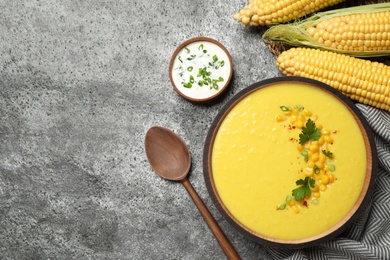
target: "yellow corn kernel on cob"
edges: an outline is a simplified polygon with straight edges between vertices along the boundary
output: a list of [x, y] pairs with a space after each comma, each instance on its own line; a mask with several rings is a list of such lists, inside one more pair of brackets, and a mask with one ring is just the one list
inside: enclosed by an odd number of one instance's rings
[[263, 39], [276, 41], [295, 46], [304, 46], [323, 49], [359, 57], [369, 57], [390, 55], [390, 3], [381, 3], [327, 11], [327, 12], [318, 13], [302, 21], [284, 25], [277, 25], [267, 30], [263, 35]]
[[284, 75], [291, 76], [299, 76], [317, 80], [329, 85], [338, 90], [353, 100], [382, 109], [390, 111], [390, 67], [380, 63], [352, 57], [342, 54], [315, 49], [298, 47], [290, 49], [281, 53], [277, 59], [277, 65]]
[[294, 20], [322, 9], [339, 3], [345, 0], [250, 0], [249, 4], [243, 7], [238, 13], [234, 14], [233, 19], [247, 25], [254, 26], [269, 26], [274, 24], [278, 24]]

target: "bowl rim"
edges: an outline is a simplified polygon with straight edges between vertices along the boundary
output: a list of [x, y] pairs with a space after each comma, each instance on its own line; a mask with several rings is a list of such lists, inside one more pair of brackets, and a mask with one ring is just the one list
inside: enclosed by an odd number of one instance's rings
[[[253, 241], [266, 246], [296, 249], [310, 247], [329, 240], [339, 235], [354, 223], [366, 208], [371, 199], [375, 184], [376, 177], [378, 169], [378, 160], [376, 147], [373, 132], [364, 116], [352, 101], [347, 97], [337, 90], [322, 82], [312, 79], [294, 76], [283, 76], [263, 80], [255, 83], [242, 90], [232, 97], [220, 110], [214, 119], [210, 127], [206, 137], [203, 154], [203, 174], [208, 192], [215, 206], [227, 222], [237, 231]], [[220, 126], [226, 116], [237, 103], [256, 90], [275, 84], [285, 82], [303, 83], [320, 89], [334, 96], [346, 106], [357, 122], [362, 133], [366, 148], [366, 158], [367, 162], [365, 178], [361, 192], [357, 200], [352, 208], [342, 220], [333, 227], [326, 231], [314, 236], [308, 238], [293, 240], [279, 239], [267, 237], [250, 230], [238, 221], [234, 217], [223, 204], [214, 185], [211, 166], [211, 157], [214, 140]]]
[[[203, 36], [197, 36], [199, 37], [194, 37], [187, 40], [181, 43], [175, 50], [172, 55], [170, 60], [168, 74], [169, 72], [169, 78], [172, 85], [176, 92], [183, 98], [192, 102], [199, 103], [207, 102], [213, 100], [222, 94], [227, 89], [230, 84], [232, 78], [233, 72], [233, 65], [232, 58], [229, 52], [224, 45], [220, 42], [212, 38]], [[230, 72], [225, 84], [217, 93], [208, 97], [204, 98], [196, 98], [186, 95], [178, 88], [174, 82], [172, 75], [172, 70], [175, 59], [178, 53], [186, 46], [194, 42], [198, 42], [199, 41], [206, 41], [214, 44], [218, 46], [227, 55], [230, 68]]]

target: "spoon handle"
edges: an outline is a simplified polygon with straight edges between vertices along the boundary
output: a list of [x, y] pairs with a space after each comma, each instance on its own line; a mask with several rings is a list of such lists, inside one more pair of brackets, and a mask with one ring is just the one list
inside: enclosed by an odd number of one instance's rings
[[184, 186], [194, 202], [203, 217], [222, 248], [228, 259], [240, 259], [238, 254], [217, 223], [206, 206], [197, 193], [189, 181], [188, 178], [184, 178], [181, 182]]

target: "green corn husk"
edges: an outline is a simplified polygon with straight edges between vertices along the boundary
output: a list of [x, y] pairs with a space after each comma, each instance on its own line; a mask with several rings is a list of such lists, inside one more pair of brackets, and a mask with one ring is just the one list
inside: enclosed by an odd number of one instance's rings
[[390, 3], [381, 3], [377, 4], [371, 4], [333, 10], [317, 13], [306, 19], [288, 24], [275, 25], [267, 30], [263, 35], [263, 39], [281, 43], [293, 46], [302, 46], [314, 48], [331, 51], [357, 57], [369, 57], [390, 56], [390, 45], [387, 50], [366, 50], [362, 51], [350, 50], [340, 50], [335, 48], [329, 47], [324, 44], [317, 42], [309, 33], [306, 29], [312, 26], [314, 26], [323, 21], [336, 17], [354, 14], [383, 12], [390, 11]]

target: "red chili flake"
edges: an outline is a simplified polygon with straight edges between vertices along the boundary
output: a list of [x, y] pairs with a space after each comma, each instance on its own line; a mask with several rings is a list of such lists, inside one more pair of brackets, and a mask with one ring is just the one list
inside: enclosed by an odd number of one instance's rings
[[308, 204], [306, 200], [303, 202], [303, 206], [308, 207]]
[[294, 129], [297, 127], [294, 125], [291, 127]]
[[335, 130], [334, 129], [333, 134], [337, 134], [338, 132], [339, 131]]

